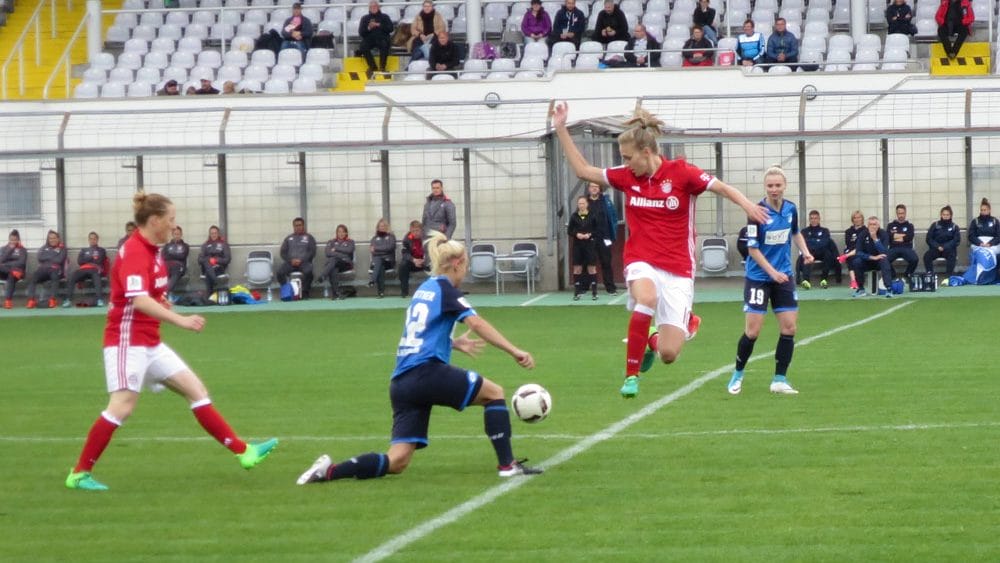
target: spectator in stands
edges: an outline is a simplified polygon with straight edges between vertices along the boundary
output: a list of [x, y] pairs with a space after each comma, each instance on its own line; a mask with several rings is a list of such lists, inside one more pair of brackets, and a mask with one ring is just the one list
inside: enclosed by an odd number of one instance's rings
[[991, 215], [991, 204], [987, 198], [982, 198], [980, 208], [980, 213], [970, 224], [968, 232], [968, 236], [970, 247], [975, 247], [980, 246], [988, 249], [995, 255], [1000, 254], [1000, 221]]
[[82, 284], [88, 277], [93, 285], [96, 297], [96, 307], [104, 306], [102, 286], [102, 276], [108, 275], [110, 266], [106, 250], [99, 245], [99, 235], [95, 232], [89, 232], [88, 237], [89, 246], [80, 250], [78, 257], [78, 270], [71, 275], [67, 283], [67, 295], [62, 305], [63, 309], [72, 307], [73, 297], [77, 284]]
[[[837, 260], [838, 250], [829, 230], [821, 225], [821, 216], [817, 210], [811, 210], [808, 215], [809, 226], [801, 230], [804, 239], [809, 252], [814, 258], [814, 263], [822, 264], [820, 287], [824, 289], [828, 288], [828, 280], [830, 273], [834, 273], [836, 283], [840, 284], [842, 280], [842, 269]], [[798, 278], [803, 289], [811, 289], [811, 265], [805, 264], [801, 254], [797, 261]]]
[[736, 53], [739, 64], [743, 66], [752, 66], [762, 62], [765, 52], [765, 40], [762, 34], [755, 31], [755, 24], [752, 19], [747, 19], [743, 25], [743, 33], [737, 37], [738, 45], [737, 43]]
[[961, 241], [960, 229], [952, 220], [952, 209], [949, 204], [941, 208], [939, 219], [930, 226], [927, 234], [926, 241], [929, 248], [923, 258], [926, 273], [933, 273], [933, 263], [936, 258], [944, 258], [946, 262], [946, 276], [954, 275], [958, 247]]
[[231, 260], [231, 248], [221, 234], [220, 228], [214, 225], [209, 228], [207, 240], [201, 247], [198, 259], [202, 274], [205, 279], [207, 295], [211, 295], [219, 284], [219, 277], [226, 274], [228, 266]]
[[[626, 64], [630, 66], [641, 67], [651, 66], [656, 67], [660, 67], [661, 45], [655, 38], [648, 34], [645, 25], [641, 24], [637, 24], [634, 29], [633, 35], [628, 41], [625, 54], [626, 60]], [[613, 63], [608, 66], [616, 66]]]
[[[435, 72], [456, 71], [461, 67], [461, 48], [456, 44], [450, 40], [448, 31], [443, 30], [438, 32], [433, 40], [430, 48], [429, 63], [430, 70]], [[431, 79], [434, 74], [428, 73], [427, 79]], [[452, 75], [457, 76], [457, 72], [453, 72]]]
[[161, 248], [161, 255], [167, 267], [168, 273], [167, 291], [168, 299], [172, 299], [175, 287], [179, 281], [187, 272], [187, 262], [190, 250], [190, 246], [183, 239], [183, 229], [179, 226], [175, 226], [172, 231], [172, 237], [170, 241]]
[[294, 3], [292, 6], [292, 15], [283, 22], [281, 32], [282, 41], [280, 49], [296, 48], [302, 53], [304, 59], [313, 35], [313, 25], [309, 18], [302, 14], [302, 7], [300, 3]]
[[235, 82], [226, 80], [223, 84], [223, 88], [221, 94], [224, 95], [230, 95], [237, 94]]
[[590, 290], [592, 295], [592, 300], [598, 300], [596, 278], [597, 268], [595, 232], [598, 228], [595, 217], [590, 211], [589, 200], [588, 196], [580, 196], [577, 200], [577, 210], [570, 216], [566, 231], [572, 244], [572, 274], [574, 278], [574, 291], [573, 300], [578, 301], [581, 295]]
[[793, 63], [798, 62], [798, 51], [799, 41], [791, 32], [787, 31], [787, 24], [785, 18], [778, 17], [775, 21], [773, 32], [767, 40], [764, 59], [765, 63], [788, 65], [793, 71], [797, 68]]
[[341, 299], [345, 297], [339, 292], [337, 274], [354, 269], [355, 243], [350, 237], [346, 225], [341, 224], [336, 227], [335, 238], [329, 240], [325, 248], [325, 254], [327, 258], [327, 262], [321, 277], [321, 283], [324, 278], [329, 285], [331, 299]]
[[913, 248], [913, 240], [915, 233], [915, 226], [907, 220], [907, 209], [905, 205], [900, 204], [895, 207], [896, 219], [888, 225], [887, 229], [890, 237], [889, 242], [888, 261], [890, 265], [898, 258], [904, 259], [907, 264], [905, 273], [907, 277], [915, 273], [919, 260]]
[[714, 46], [712, 42], [705, 38], [701, 27], [696, 25], [691, 27], [691, 33], [690, 37], [683, 46], [683, 61], [682, 65], [686, 67], [697, 66], [713, 66], [713, 50]]
[[858, 210], [854, 210], [851, 216], [851, 225], [845, 231], [845, 240], [844, 253], [838, 257], [838, 262], [847, 265], [850, 281], [850, 289], [854, 290], [858, 289], [858, 282], [855, 278], [853, 263], [857, 239], [862, 230], [866, 229], [864, 222], [864, 215]]
[[715, 9], [710, 7], [710, 0], [700, 0], [693, 14], [693, 25], [701, 27], [705, 37], [711, 41], [713, 45], [717, 44], [718, 38], [718, 34], [714, 24], [716, 13]]
[[176, 96], [180, 95], [179, 86], [176, 80], [171, 79], [167, 81], [164, 85], [162, 89], [158, 90], [156, 94], [158, 96]]
[[522, 33], [524, 37], [525, 44], [545, 41], [552, 31], [552, 22], [550, 17], [543, 7], [541, 0], [531, 0], [530, 9], [524, 15], [522, 19], [521, 26]]
[[283, 285], [288, 282], [291, 273], [298, 272], [302, 274], [302, 299], [308, 299], [313, 277], [313, 266], [312, 262], [315, 257], [317, 246], [315, 238], [307, 232], [304, 218], [296, 217], [293, 221], [293, 233], [287, 236], [281, 246], [280, 255], [284, 262], [278, 269], [276, 274], [278, 282]]
[[409, 280], [411, 272], [429, 271], [430, 264], [426, 257], [423, 242], [423, 226], [420, 221], [413, 220], [410, 224], [409, 232], [403, 237], [401, 256], [397, 271], [401, 286], [401, 297], [409, 297]]
[[0, 279], [5, 280], [5, 291], [3, 307], [7, 309], [12, 309], [12, 299], [17, 282], [24, 278], [26, 272], [27, 252], [21, 243], [18, 229], [13, 229], [9, 234], [7, 245], [0, 249]]
[[604, 0], [604, 8], [596, 17], [595, 29], [593, 33], [593, 39], [605, 46], [612, 41], [620, 40], [625, 41], [629, 41], [628, 26], [628, 22], [624, 13], [614, 2], [614, 0]]
[[448, 31], [448, 26], [442, 15], [435, 9], [432, 0], [425, 0], [422, 4], [422, 9], [413, 20], [410, 28], [411, 34], [406, 47], [411, 54], [411, 60], [417, 60], [428, 59], [430, 55], [431, 43], [439, 31]]
[[197, 88], [192, 84], [190, 84], [185, 91], [184, 95], [197, 95], [198, 93], [198, 88]]
[[394, 268], [396, 261], [396, 239], [387, 220], [382, 218], [377, 222], [375, 234], [370, 242], [371, 265], [368, 287], [376, 287], [378, 299], [384, 297], [386, 271]]
[[[362, 17], [359, 24], [359, 36], [361, 37], [360, 50], [367, 63], [367, 76], [370, 80], [376, 71], [385, 72], [390, 49], [390, 41], [393, 31], [393, 23], [388, 15], [381, 12], [378, 0], [371, 0], [369, 4], [369, 13]], [[376, 68], [373, 53], [374, 49], [379, 49], [380, 59], [379, 64]]]
[[439, 178], [431, 181], [431, 192], [427, 197], [422, 216], [422, 221], [425, 231], [425, 236], [430, 236], [429, 231], [434, 230], [444, 233], [449, 239], [453, 236], [456, 226], [456, 212], [454, 203], [443, 193], [443, 183]]
[[891, 34], [895, 33], [899, 34], [912, 35], [916, 34], [916, 29], [912, 21], [913, 13], [912, 9], [906, 2], [906, 0], [894, 0], [888, 6], [885, 11], [885, 18], [887, 22], [887, 33]]
[[881, 227], [878, 217], [872, 216], [867, 219], [867, 228], [859, 231], [855, 249], [855, 258], [853, 262], [854, 279], [859, 280], [859, 286], [852, 296], [857, 297], [865, 296], [864, 279], [865, 272], [875, 270], [881, 272], [882, 282], [886, 290], [886, 297], [892, 297], [892, 292], [888, 291], [892, 283], [892, 272], [891, 263], [888, 257], [888, 250], [889, 236]]
[[552, 30], [546, 42], [550, 48], [555, 43], [561, 41], [568, 41], [573, 43], [579, 49], [583, 34], [586, 29], [587, 19], [585, 14], [576, 7], [576, 0], [565, 0], [564, 6], [558, 10], [553, 21]]
[[49, 230], [46, 242], [38, 251], [37, 256], [38, 267], [31, 277], [27, 291], [27, 308], [32, 309], [37, 306], [36, 293], [36, 285], [47, 281], [51, 282], [52, 291], [48, 301], [48, 308], [56, 308], [56, 290], [59, 280], [63, 278], [67, 264], [67, 251], [61, 240], [60, 234], [53, 230]]
[[214, 87], [211, 79], [205, 78], [200, 78], [200, 86], [194, 93], [197, 95], [219, 95], [219, 90]]
[[[972, 28], [975, 18], [971, 0], [941, 0], [935, 18], [938, 25], [938, 36], [948, 58], [953, 60], [957, 57], [966, 38], [972, 34]], [[956, 36], [953, 42], [952, 36]]]
[[617, 213], [611, 199], [603, 191], [601, 184], [590, 182], [588, 186], [588, 204], [590, 213], [594, 216], [596, 227], [594, 233], [597, 259], [602, 269], [602, 277], [607, 293], [611, 295], [617, 295], [617, 290], [612, 263], [611, 249], [617, 236]]
[[137, 227], [136, 223], [133, 221], [128, 221], [125, 225], [125, 235], [117, 242], [117, 247], [120, 248], [123, 243], [130, 238], [133, 233]]

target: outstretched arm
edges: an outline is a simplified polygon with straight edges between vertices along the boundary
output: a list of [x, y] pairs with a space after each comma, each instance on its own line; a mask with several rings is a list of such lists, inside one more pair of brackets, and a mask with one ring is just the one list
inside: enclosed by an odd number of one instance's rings
[[742, 208], [750, 220], [759, 224], [766, 224], [769, 218], [767, 211], [762, 207], [757, 205], [752, 202], [740, 191], [716, 178], [711, 184], [708, 189], [713, 192], [725, 197]]
[[528, 352], [521, 350], [508, 341], [502, 334], [483, 318], [477, 315], [473, 315], [468, 317], [464, 320], [465, 324], [474, 332], [490, 344], [510, 354], [520, 366], [530, 369], [534, 367], [534, 361], [532, 357]]
[[586, 160], [575, 144], [567, 128], [568, 104], [564, 102], [555, 103], [551, 115], [556, 132], [566, 158], [577, 177], [585, 181], [606, 185], [603, 170], [592, 165]]

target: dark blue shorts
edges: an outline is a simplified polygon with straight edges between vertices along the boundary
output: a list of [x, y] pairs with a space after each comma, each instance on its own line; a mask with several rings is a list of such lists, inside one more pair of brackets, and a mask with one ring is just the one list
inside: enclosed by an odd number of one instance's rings
[[478, 393], [483, 383], [483, 379], [478, 373], [439, 362], [431, 362], [415, 367], [393, 378], [390, 384], [390, 396], [393, 412], [393, 423], [391, 443], [415, 443], [418, 449], [428, 446], [428, 431], [430, 415], [433, 405], [447, 406], [462, 412]]
[[791, 276], [787, 282], [779, 284], [773, 281], [758, 281], [747, 279], [745, 280], [743, 312], [766, 314], [769, 302], [774, 313], [797, 311], [798, 307], [797, 298], [797, 291], [794, 280]]

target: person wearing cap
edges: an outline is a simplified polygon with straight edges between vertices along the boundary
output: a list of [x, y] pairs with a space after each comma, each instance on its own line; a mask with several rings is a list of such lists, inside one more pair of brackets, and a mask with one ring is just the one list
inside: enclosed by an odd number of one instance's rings
[[302, 7], [300, 3], [294, 3], [292, 6], [292, 15], [286, 19], [282, 27], [281, 34], [283, 41], [281, 45], [282, 50], [290, 48], [298, 49], [302, 54], [304, 58], [309, 47], [309, 43], [313, 35], [313, 25], [309, 18], [302, 15]]
[[5, 280], [5, 292], [3, 305], [4, 309], [12, 309], [12, 299], [17, 281], [24, 278], [26, 270], [27, 252], [21, 243], [19, 231], [15, 229], [10, 232], [7, 245], [0, 249], [0, 280]]
[[158, 96], [175, 96], [180, 95], [179, 86], [176, 80], [171, 79], [167, 81], [164, 85], [162, 89], [158, 90], [156, 94]]
[[200, 83], [200, 87], [195, 92], [195, 94], [202, 95], [215, 95], [219, 94], [219, 90], [214, 87], [211, 80], [207, 78], [201, 78]]

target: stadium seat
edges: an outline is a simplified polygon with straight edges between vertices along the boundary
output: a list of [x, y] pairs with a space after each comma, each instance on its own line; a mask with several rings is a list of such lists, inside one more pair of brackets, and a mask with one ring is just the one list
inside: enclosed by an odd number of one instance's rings
[[786, 65], [777, 65], [770, 68], [768, 72], [772, 75], [781, 75], [790, 74], [793, 72], [792, 68]]
[[216, 16], [215, 12], [207, 10], [199, 10], [194, 13], [192, 17], [191, 24], [197, 24], [209, 28], [216, 23]]
[[313, 80], [316, 84], [322, 81], [324, 77], [323, 67], [314, 63], [305, 63], [298, 69], [298, 76], [301, 78], [307, 78]]
[[301, 65], [303, 61], [301, 52], [297, 49], [284, 49], [279, 52], [276, 60], [277, 64], [282, 64], [297, 67]]
[[268, 23], [268, 12], [264, 10], [252, 10], [247, 11], [244, 15], [243, 23], [257, 24], [258, 34], [261, 28]]
[[625, 50], [627, 46], [627, 41], [613, 41], [608, 43], [605, 55], [605, 59], [608, 60], [615, 58], [625, 60]]
[[250, 59], [250, 63], [263, 66], [270, 68], [276, 64], [276, 58], [273, 51], [265, 49], [254, 50]]
[[127, 90], [127, 96], [131, 98], [134, 97], [149, 97], [153, 95], [152, 85], [150, 83], [142, 81], [137, 81], [128, 85]]
[[179, 52], [198, 53], [202, 51], [202, 40], [196, 37], [184, 37], [179, 40], [177, 50]]
[[254, 48], [254, 38], [239, 35], [234, 38], [230, 44], [230, 50], [235, 51], [240, 51], [246, 53], [252, 52]]
[[916, 26], [917, 30], [916, 37], [936, 37], [937, 33], [937, 22], [932, 18], [924, 18], [916, 21]]
[[301, 94], [317, 92], [317, 86], [316, 81], [310, 78], [301, 76], [292, 82], [291, 89], [293, 93]]
[[854, 48], [854, 40], [850, 35], [844, 34], [836, 34], [828, 37], [828, 46], [829, 50], [843, 50], [849, 52], [853, 52]]
[[576, 58], [575, 68], [579, 70], [596, 69], [600, 68], [601, 59], [601, 55], [593, 53], [582, 53]]
[[125, 97], [125, 84], [120, 82], [110, 82], [105, 84], [101, 88], [100, 98], [121, 98]]
[[162, 38], [176, 41], [182, 38], [183, 34], [182, 27], [172, 24], [165, 24], [159, 27], [156, 33], [158, 38]]
[[93, 99], [99, 97], [99, 89], [100, 85], [92, 82], [82, 82], [75, 87], [74, 92], [74, 98], [79, 99]]
[[426, 73], [429, 69], [429, 62], [425, 59], [422, 59], [414, 61], [411, 60], [408, 64], [406, 68], [407, 72], [414, 73]]
[[850, 70], [851, 56], [850, 52], [837, 50], [829, 52], [826, 57], [826, 65], [824, 66], [824, 70], [830, 72], [842, 72]]
[[171, 56], [170, 65], [187, 69], [192, 69], [195, 65], [195, 56], [192, 52], [184, 51], [178, 51]]
[[129, 39], [131, 35], [130, 29], [126, 27], [117, 25], [113, 25], [108, 28], [105, 37], [105, 41], [109, 43], [123, 43]]
[[604, 50], [604, 46], [600, 42], [594, 41], [583, 41], [580, 46], [579, 52], [581, 55], [586, 53], [589, 54], [596, 54], [603, 58]]
[[[182, 28], [190, 22], [190, 14], [186, 11], [182, 10], [178, 10], [167, 13], [163, 23], [166, 24], [173, 25]], [[124, 15], [123, 13], [118, 15]]]
[[112, 25], [127, 29], [131, 29], [138, 25], [138, 17], [136, 13], [117, 13]]
[[123, 53], [119, 55], [116, 66], [120, 68], [125, 68], [135, 70], [142, 66], [142, 56], [136, 53], [123, 52]]
[[184, 28], [184, 38], [194, 38], [203, 41], [209, 38], [208, 27], [202, 24], [193, 23]]
[[480, 77], [484, 76], [488, 71], [488, 66], [487, 61], [478, 59], [467, 59], [462, 67], [464, 71], [462, 75], [463, 79], [468, 79], [473, 75], [477, 75]]
[[857, 41], [855, 47], [857, 53], [865, 50], [873, 51], [876, 53], [881, 53], [882, 49], [882, 43], [879, 35], [869, 33], [864, 35]]
[[331, 58], [329, 50], [321, 48], [314, 48], [308, 50], [306, 54], [305, 63], [310, 64], [317, 64], [323, 67], [329, 66]]
[[154, 28], [158, 28], [164, 24], [164, 16], [162, 12], [147, 12], [142, 13], [139, 18], [139, 24], [150, 26]]
[[539, 59], [542, 61], [546, 61], [549, 56], [549, 50], [546, 44], [542, 43], [530, 43], [525, 45], [522, 60], [530, 57]]
[[270, 79], [264, 83], [264, 93], [269, 94], [285, 94], [289, 93], [289, 84], [287, 81], [279, 79]]
[[469, 254], [470, 258], [469, 272], [473, 280], [479, 280], [492, 279], [496, 285], [496, 258], [497, 254], [496, 245], [491, 243], [473, 243]]
[[176, 48], [176, 44], [175, 40], [167, 38], [155, 38], [150, 45], [150, 52], [153, 53], [157, 52], [167, 54], [175, 52]]
[[263, 83], [269, 79], [270, 73], [266, 66], [250, 63], [244, 70], [244, 80], [251, 80]]
[[804, 37], [801, 42], [800, 50], [808, 50], [817, 51], [823, 53], [827, 52], [827, 41], [825, 37], [813, 35]]
[[267, 290], [267, 301], [271, 301], [271, 284], [274, 278], [273, 269], [272, 255], [270, 251], [262, 250], [255, 250], [248, 253], [245, 269], [245, 275], [246, 285], [250, 288], [262, 288]]
[[513, 59], [501, 58], [499, 59], [494, 59], [490, 66], [491, 74], [496, 73], [506, 73], [506, 77], [510, 77], [516, 70], [516, 63]]
[[545, 68], [545, 63], [543, 59], [537, 57], [524, 55], [518, 67], [521, 70], [530, 70], [543, 71]]
[[904, 34], [889, 34], [886, 36], [884, 48], [887, 53], [891, 49], [901, 49], [908, 53], [910, 52], [911, 45], [909, 36]]
[[431, 78], [432, 81], [452, 81], [457, 80], [455, 76], [451, 74], [434, 74]]
[[237, 84], [237, 90], [240, 91], [258, 93], [262, 92], [263, 88], [261, 82], [256, 80], [251, 80], [245, 79]]
[[153, 27], [153, 26], [141, 24], [132, 29], [132, 37], [134, 38], [143, 39], [147, 41], [151, 41], [157, 37], [157, 28]]
[[222, 56], [218, 51], [212, 50], [201, 51], [197, 56], [197, 66], [203, 66], [216, 69], [222, 66]]
[[103, 70], [108, 71], [115, 66], [115, 60], [114, 55], [104, 52], [96, 54], [90, 62], [90, 66], [93, 68], [99, 68]]
[[136, 53], [140, 55], [145, 55], [149, 50], [149, 43], [142, 39], [128, 39], [124, 45], [124, 52], [132, 53]]
[[496, 257], [495, 263], [497, 294], [505, 292], [504, 283], [508, 275], [526, 282], [527, 293], [533, 293], [534, 283], [538, 276], [539, 268], [539, 253], [537, 245], [533, 242], [515, 242], [510, 254]]
[[560, 57], [568, 60], [568, 62], [572, 63], [576, 56], [576, 47], [574, 43], [567, 41], [560, 41], [553, 44], [550, 57], [555, 58]]
[[83, 72], [83, 81], [98, 85], [102, 85], [107, 82], [107, 72], [103, 69], [92, 66]]
[[665, 52], [661, 53], [660, 62], [660, 66], [664, 68], [678, 68], [683, 66], [683, 56], [681, 52]]
[[211, 25], [209, 37], [210, 40], [220, 42], [229, 41], [236, 36], [235, 27], [231, 24], [225, 23], [219, 23]]
[[135, 80], [138, 82], [144, 82], [152, 84], [160, 83], [161, 75], [160, 69], [147, 66], [145, 66], [137, 70]]
[[215, 81], [215, 72], [212, 68], [204, 66], [194, 66], [189, 73], [189, 79], [192, 81], [199, 81], [204, 80]]
[[218, 69], [217, 78], [220, 82], [231, 81], [237, 84], [242, 78], [242, 71], [239, 67], [232, 65], [224, 65]]
[[235, 66], [241, 69], [245, 68], [248, 63], [248, 58], [246, 53], [242, 51], [230, 50], [223, 55], [223, 65]]
[[188, 72], [186, 68], [177, 66], [170, 66], [163, 71], [162, 79], [165, 81], [170, 80], [174, 80], [181, 84], [185, 83], [188, 79]]

